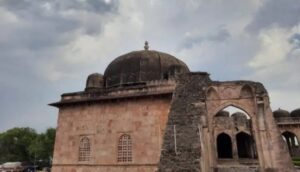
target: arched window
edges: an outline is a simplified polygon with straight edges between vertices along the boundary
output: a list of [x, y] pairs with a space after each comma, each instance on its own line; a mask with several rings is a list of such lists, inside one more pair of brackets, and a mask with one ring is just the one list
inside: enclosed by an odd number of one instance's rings
[[131, 135], [126, 134], [122, 135], [119, 139], [118, 144], [118, 154], [117, 161], [120, 162], [131, 162], [132, 160], [132, 141], [130, 136]]
[[238, 152], [238, 157], [241, 158], [256, 158], [256, 151], [254, 141], [252, 137], [248, 134], [243, 132], [241, 132], [236, 135], [236, 139]]
[[250, 117], [248, 113], [244, 110], [238, 107], [232, 106], [234, 105], [230, 105], [226, 107], [219, 111], [216, 115], [217, 117], [218, 115], [218, 114], [223, 112], [230, 113], [228, 114], [230, 117], [234, 117], [236, 114], [240, 114], [238, 115], [239, 117], [242, 113], [244, 115], [241, 115], [248, 119], [250, 119]]
[[289, 151], [289, 152], [292, 157], [299, 156], [299, 143], [297, 137], [294, 133], [287, 131], [286, 131], [282, 133], [282, 135], [284, 139], [284, 140], [287, 144]]
[[89, 161], [90, 159], [90, 150], [91, 152], [90, 139], [88, 137], [84, 137], [80, 140], [79, 151], [79, 161]]
[[243, 98], [249, 98], [253, 97], [253, 92], [250, 86], [248, 85], [244, 85], [241, 90], [240, 97]]
[[219, 97], [219, 96], [216, 90], [212, 87], [210, 87], [207, 92], [207, 95], [206, 95], [208, 99], [218, 99]]
[[224, 133], [222, 133], [217, 136], [217, 146], [218, 158], [232, 158], [232, 142], [230, 136]]

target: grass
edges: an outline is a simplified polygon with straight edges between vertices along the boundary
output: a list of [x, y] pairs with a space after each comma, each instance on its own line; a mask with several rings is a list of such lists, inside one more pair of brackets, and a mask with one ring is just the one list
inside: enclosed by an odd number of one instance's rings
[[296, 166], [300, 166], [300, 157], [294, 157], [293, 159], [292, 157], [293, 164]]

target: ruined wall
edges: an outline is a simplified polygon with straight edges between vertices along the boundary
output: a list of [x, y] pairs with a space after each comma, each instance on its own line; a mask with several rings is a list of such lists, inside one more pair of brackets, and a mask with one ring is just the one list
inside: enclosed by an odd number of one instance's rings
[[204, 89], [210, 81], [207, 73], [189, 73], [180, 76], [174, 93], [170, 111], [165, 134], [159, 165], [159, 172], [197, 172], [201, 171], [201, 145], [199, 132], [202, 127], [201, 116], [206, 115], [205, 107], [203, 103], [205, 96]]
[[[173, 97], [165, 134], [159, 165], [159, 172], [177, 172], [181, 171], [194, 172], [210, 172], [208, 171], [220, 172], [291, 172], [295, 171], [288, 153], [287, 147], [281, 137], [279, 130], [276, 125], [270, 106], [268, 95], [262, 84], [248, 81], [214, 82], [210, 81], [206, 73], [191, 73], [179, 76]], [[246, 112], [250, 118], [249, 120], [250, 124], [236, 124], [239, 126], [233, 126], [232, 121], [228, 120], [228, 124], [217, 124], [223, 121], [214, 119], [216, 114], [228, 106], [234, 106]], [[216, 144], [216, 138], [218, 134], [225, 131], [231, 132], [232, 137], [233, 159], [218, 159]], [[245, 158], [238, 157], [237, 147], [235, 137], [240, 132], [247, 133], [253, 140], [255, 151], [253, 156]]]
[[[248, 81], [235, 81], [231, 82], [214, 82], [207, 91], [207, 99], [206, 103], [207, 107], [209, 128], [212, 133], [206, 133], [205, 138], [209, 138], [212, 144], [208, 148], [208, 154], [212, 155], [207, 163], [209, 166], [214, 167], [218, 170], [228, 170], [234, 167], [240, 166], [243, 168], [250, 167], [252, 165], [261, 171], [271, 171], [290, 172], [294, 170], [291, 160], [288, 154], [287, 148], [282, 139], [278, 128], [277, 127], [270, 108], [269, 99], [267, 93], [262, 84]], [[217, 158], [216, 141], [217, 131], [212, 127], [214, 122], [214, 116], [221, 110], [228, 106], [233, 106], [242, 109], [250, 116], [251, 122], [251, 126], [250, 133], [254, 138], [258, 155], [258, 162], [256, 166], [254, 161], [245, 163], [239, 159], [234, 158], [231, 163], [224, 164]], [[237, 157], [237, 151], [233, 149], [233, 157]], [[236, 149], [235, 144], [232, 148]], [[233, 137], [233, 145], [235, 141]]]
[[[296, 158], [300, 156], [300, 148], [299, 144], [300, 132], [300, 128], [299, 121], [292, 122], [289, 121], [288, 123], [284, 124], [281, 123], [279, 126], [280, 131], [282, 135], [285, 139], [285, 143], [287, 144], [289, 149], [290, 155], [292, 158]], [[294, 123], [296, 122], [296, 124]], [[287, 140], [288, 139], [290, 140]]]
[[293, 124], [284, 126], [283, 125], [279, 127], [281, 133], [287, 132], [291, 132], [296, 135], [296, 136], [299, 140], [300, 136], [300, 127], [298, 123], [298, 125], [294, 125]]
[[[60, 107], [54, 154], [53, 172], [83, 172], [95, 171], [142, 172], [155, 171], [159, 158], [162, 141], [162, 137], [170, 107], [171, 95], [167, 96], [162, 96], [139, 98], [135, 98], [94, 103], [88, 103]], [[132, 137], [133, 161], [126, 163], [117, 163], [117, 145], [119, 137], [124, 134], [128, 134]], [[78, 156], [79, 144], [81, 136], [87, 136], [91, 141], [91, 159], [87, 162], [78, 162]]]

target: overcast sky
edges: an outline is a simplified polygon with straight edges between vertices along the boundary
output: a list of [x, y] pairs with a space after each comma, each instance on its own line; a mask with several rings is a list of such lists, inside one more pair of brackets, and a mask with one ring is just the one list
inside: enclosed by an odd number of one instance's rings
[[192, 71], [206, 71], [210, 73], [213, 80], [252, 80], [262, 82], [268, 90], [271, 100], [271, 106], [274, 111], [280, 107], [290, 111], [300, 107], [300, 78], [299, 74], [300, 58], [300, 0], [294, 0], [129, 0], [0, 0], [0, 127], [0, 131], [4, 131], [10, 128], [28, 126], [43, 132], [47, 127], [56, 127], [58, 109], [46, 105], [52, 102], [59, 101], [61, 93], [79, 91], [84, 89], [87, 75], [96, 72], [103, 73], [108, 63], [118, 56], [130, 51], [143, 49], [144, 40], [149, 40], [150, 48], [169, 53], [185, 61]]

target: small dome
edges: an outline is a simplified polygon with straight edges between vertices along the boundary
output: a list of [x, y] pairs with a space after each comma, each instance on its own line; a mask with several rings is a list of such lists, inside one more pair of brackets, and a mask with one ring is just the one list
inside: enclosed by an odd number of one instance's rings
[[133, 85], [145, 84], [149, 81], [166, 80], [173, 78], [176, 74], [190, 72], [186, 64], [175, 57], [169, 54], [157, 51], [152, 50], [148, 50], [148, 47], [146, 47], [145, 50], [131, 52], [127, 54], [118, 57], [109, 64], [105, 71], [104, 76], [106, 83], [106, 87]]
[[300, 117], [300, 108], [293, 110], [290, 115], [293, 117]]
[[279, 109], [273, 112], [273, 116], [276, 118], [285, 117], [290, 117], [290, 113], [287, 111], [279, 108]]
[[218, 117], [229, 117], [230, 113], [227, 111], [221, 110], [223, 111], [219, 111], [216, 115]]
[[103, 88], [104, 83], [103, 82], [103, 75], [102, 75], [98, 73], [92, 73], [94, 74], [90, 74], [87, 78], [86, 85], [86, 91], [92, 90], [96, 89]]
[[241, 112], [236, 112], [232, 114], [231, 117], [236, 121], [247, 121], [247, 115]]

